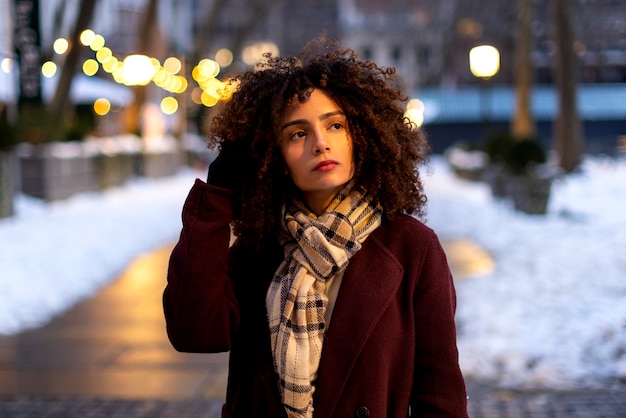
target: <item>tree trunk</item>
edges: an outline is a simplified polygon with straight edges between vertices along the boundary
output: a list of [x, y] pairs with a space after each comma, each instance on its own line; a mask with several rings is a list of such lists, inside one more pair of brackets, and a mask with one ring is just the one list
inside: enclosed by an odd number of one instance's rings
[[533, 81], [533, 68], [531, 60], [532, 36], [531, 26], [532, 12], [532, 0], [518, 0], [517, 9], [517, 25], [515, 59], [515, 81], [516, 107], [512, 123], [511, 130], [514, 137], [519, 138], [532, 138], [535, 134], [535, 125], [531, 111], [531, 92]]
[[553, 14], [555, 31], [556, 59], [554, 70], [558, 94], [558, 114], [555, 119], [554, 128], [554, 146], [559, 158], [559, 165], [567, 174], [573, 171], [581, 164], [583, 149], [583, 139], [582, 126], [577, 105], [577, 61], [573, 46], [574, 41], [570, 15], [570, 0], [553, 0]]
[[[157, 12], [158, 0], [149, 0], [146, 6], [146, 10], [142, 24], [139, 30], [139, 34], [140, 44], [138, 48], [138, 53], [150, 56], [150, 45], [154, 42], [155, 36], [154, 31], [156, 27], [157, 19]], [[126, 132], [139, 134], [141, 128], [140, 115], [141, 109], [146, 99], [146, 86], [136, 86], [133, 88], [134, 94], [134, 98], [132, 103], [124, 110], [124, 123]]]
[[78, 14], [70, 42], [70, 49], [63, 65], [54, 96], [50, 104], [49, 108], [52, 115], [52, 119], [58, 126], [62, 126], [63, 120], [68, 103], [69, 94], [73, 77], [77, 72], [81, 51], [79, 38], [82, 31], [86, 29], [91, 21], [97, 0], [81, 0]]
[[226, 0], [214, 0], [205, 17], [206, 19], [205, 23], [195, 35], [191, 61], [194, 64], [199, 62], [205, 55], [210, 46], [214, 30], [218, 24], [220, 14], [229, 1]]
[[256, 27], [258, 23], [262, 21], [266, 16], [268, 12], [275, 2], [274, 0], [258, 0], [251, 3], [251, 7], [247, 19], [243, 25], [238, 29], [233, 38], [230, 49], [234, 56], [239, 56], [242, 51], [244, 43]]

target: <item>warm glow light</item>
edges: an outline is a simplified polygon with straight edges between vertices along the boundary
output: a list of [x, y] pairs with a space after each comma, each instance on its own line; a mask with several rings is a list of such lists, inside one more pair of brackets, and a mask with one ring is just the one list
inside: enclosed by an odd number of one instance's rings
[[242, 54], [242, 59], [245, 64], [249, 65], [253, 65], [262, 61], [265, 59], [263, 55], [269, 53], [273, 56], [277, 56], [279, 52], [277, 45], [273, 43], [269, 42], [260, 42], [248, 46], [243, 49]]
[[201, 96], [203, 93], [202, 89], [199, 87], [197, 87], [193, 89], [191, 93], [191, 98], [194, 103], [198, 104], [202, 104]]
[[123, 60], [122, 76], [123, 83], [130, 86], [135, 85], [146, 85], [150, 82], [156, 71], [153, 61], [148, 57], [144, 55], [129, 55]]
[[102, 67], [105, 71], [109, 73], [113, 73], [120, 65], [120, 63], [116, 57], [112, 56], [104, 62], [102, 63]]
[[11, 72], [12, 68], [13, 68], [14, 62], [11, 58], [4, 58], [0, 63], [0, 67], [3, 72], [7, 73], [7, 74]]
[[85, 29], [80, 35], [80, 42], [85, 46], [90, 46], [93, 41], [96, 35], [92, 30], [88, 29]]
[[69, 42], [64, 38], [59, 38], [54, 41], [53, 46], [53, 50], [54, 50], [56, 54], [61, 55], [65, 54], [67, 51], [69, 47]]
[[154, 76], [153, 75], [153, 80], [157, 86], [162, 86], [166, 81], [169, 76], [169, 74], [165, 69], [161, 68], [161, 69], [157, 70]]
[[198, 63], [197, 80], [198, 81], [205, 79], [216, 77], [220, 73], [220, 68], [219, 64], [215, 61], [208, 59], [203, 59]]
[[223, 83], [221, 93], [220, 100], [225, 101], [229, 101], [232, 97], [232, 96], [238, 88], [240, 83], [241, 82], [237, 79], [231, 79]]
[[222, 67], [226, 67], [232, 64], [233, 60], [234, 59], [233, 54], [229, 49], [223, 48], [219, 50], [218, 50], [215, 55], [215, 61]]
[[404, 114], [404, 117], [408, 118], [411, 123], [418, 127], [418, 128], [422, 126], [424, 121], [424, 116], [423, 112], [418, 109], [407, 109]]
[[96, 57], [99, 62], [103, 64], [107, 62], [112, 56], [113, 55], [111, 49], [107, 47], [102, 47], [104, 48], [99, 49], [96, 54]]
[[88, 76], [92, 76], [96, 74], [97, 73], [99, 69], [99, 65], [97, 61], [93, 59], [87, 59], [83, 64], [82, 69], [84, 73]]
[[170, 115], [175, 113], [178, 109], [178, 101], [173, 97], [167, 97], [163, 98], [160, 105], [161, 111], [165, 114]]
[[150, 60], [154, 68], [154, 70], [155, 72], [161, 68], [161, 64], [160, 64], [159, 60], [153, 57], [151, 57]]
[[104, 98], [98, 98], [94, 103], [94, 109], [95, 113], [101, 116], [108, 114], [111, 108], [111, 104], [110, 104], [109, 100], [108, 100]]
[[469, 53], [470, 69], [475, 77], [486, 79], [493, 77], [499, 71], [500, 63], [500, 56], [499, 52], [495, 47], [488, 45], [483, 45], [472, 48]]
[[105, 43], [105, 40], [103, 36], [99, 35], [95, 35], [90, 45], [89, 46], [93, 51], [97, 51], [104, 47]]
[[50, 61], [48, 61], [43, 64], [41, 70], [44, 77], [50, 78], [54, 76], [56, 74], [57, 70], [57, 66], [54, 62]]
[[168, 57], [164, 62], [163, 67], [168, 73], [173, 75], [178, 73], [182, 68], [182, 64], [180, 60], [178, 58], [174, 57]]
[[180, 94], [181, 94], [186, 91], [188, 87], [188, 83], [187, 79], [181, 76], [182, 77], [178, 77], [180, 83], [179, 84], [177, 88], [174, 92]]
[[211, 78], [202, 86], [206, 94], [207, 94], [218, 99], [220, 98], [224, 90], [224, 83], [217, 79]]
[[218, 97], [212, 96], [206, 93], [207, 92], [202, 92], [201, 97], [201, 101], [204, 106], [208, 107], [212, 107], [216, 105], [219, 99]]
[[124, 78], [123, 80], [124, 73], [123, 62], [119, 62], [119, 63], [116, 67], [111, 73], [114, 79], [114, 81], [120, 84], [124, 84]]
[[408, 101], [407, 105], [407, 109], [413, 109], [418, 110], [422, 112], [424, 112], [425, 107], [423, 102], [419, 99], [415, 98]]
[[408, 118], [410, 122], [419, 128], [423, 125], [424, 121], [424, 112], [425, 108], [424, 103], [420, 100], [416, 98], [410, 100], [407, 104], [405, 114], [404, 112], [404, 117]]

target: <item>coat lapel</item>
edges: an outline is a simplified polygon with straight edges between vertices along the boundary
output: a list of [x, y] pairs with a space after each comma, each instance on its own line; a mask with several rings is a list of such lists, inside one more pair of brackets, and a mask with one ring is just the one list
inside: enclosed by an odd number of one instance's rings
[[318, 379], [315, 397], [324, 400], [317, 403], [318, 407], [315, 411], [316, 416], [331, 416], [357, 358], [372, 330], [396, 293], [402, 279], [403, 269], [397, 260], [381, 242], [377, 240], [374, 233], [364, 242], [363, 246], [353, 257], [343, 278], [331, 321], [326, 337], [318, 371]]

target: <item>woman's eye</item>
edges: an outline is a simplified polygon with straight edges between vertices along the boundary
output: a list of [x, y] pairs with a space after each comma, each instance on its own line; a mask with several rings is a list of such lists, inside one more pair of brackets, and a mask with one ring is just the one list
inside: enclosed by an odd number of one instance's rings
[[303, 138], [307, 135], [306, 134], [304, 131], [297, 131], [291, 135], [290, 139], [294, 140], [298, 139]]
[[343, 124], [339, 122], [337, 122], [330, 125], [330, 129], [335, 130], [341, 130], [343, 128]]

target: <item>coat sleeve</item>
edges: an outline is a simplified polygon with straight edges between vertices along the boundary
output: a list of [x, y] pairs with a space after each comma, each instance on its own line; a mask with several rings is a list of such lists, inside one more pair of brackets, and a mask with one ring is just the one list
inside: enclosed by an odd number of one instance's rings
[[424, 256], [423, 265], [415, 295], [416, 354], [413, 389], [411, 396], [412, 416], [429, 417], [467, 417], [467, 398], [464, 380], [459, 366], [455, 324], [456, 296], [453, 280], [443, 248], [435, 236], [432, 240]]
[[229, 248], [230, 232], [229, 224], [233, 218], [231, 192], [207, 184], [197, 179], [184, 204], [182, 215], [182, 229], [179, 239], [170, 256], [166, 287], [163, 296], [163, 304], [168, 336], [175, 349], [186, 352], [217, 352], [230, 350], [233, 333], [239, 325], [238, 305], [233, 290], [233, 285], [227, 274], [227, 260]]

